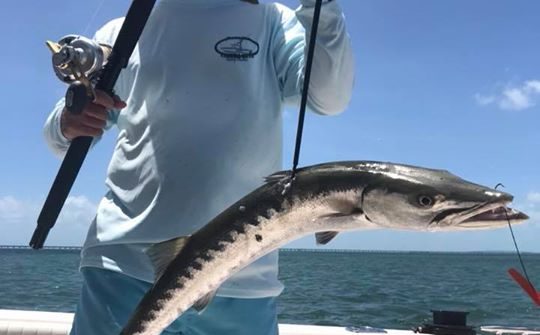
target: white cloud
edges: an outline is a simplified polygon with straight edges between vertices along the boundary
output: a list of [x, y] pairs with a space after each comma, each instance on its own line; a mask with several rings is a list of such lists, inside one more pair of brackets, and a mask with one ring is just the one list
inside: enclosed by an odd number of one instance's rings
[[504, 110], [513, 110], [517, 111], [527, 109], [535, 106], [537, 101], [540, 100], [540, 80], [528, 80], [519, 85], [507, 85], [500, 93], [488, 95], [475, 94], [475, 99], [478, 105], [485, 106], [494, 104]]
[[25, 212], [25, 208], [24, 204], [20, 201], [11, 196], [0, 197], [0, 221], [6, 221], [17, 220], [24, 217]]
[[529, 108], [534, 105], [532, 98], [523, 88], [511, 88], [503, 91], [502, 93], [502, 97], [498, 103], [501, 109], [510, 110], [521, 110]]
[[540, 94], [540, 80], [530, 80], [532, 81], [527, 81], [525, 84], [525, 89], [529, 91], [534, 92], [538, 94]]
[[[0, 244], [27, 244], [35, 227], [42, 206], [41, 202], [30, 201], [18, 199], [13, 196], [2, 196], [0, 200]], [[55, 226], [51, 232], [47, 241], [46, 245], [81, 245], [87, 232], [88, 227], [95, 214], [97, 205], [84, 196], [71, 196], [67, 198], [61, 213]]]
[[95, 214], [96, 210], [96, 205], [84, 196], [71, 196], [66, 199], [63, 211], [59, 217], [59, 222], [64, 222], [68, 224], [88, 226], [89, 223], [92, 219]]
[[478, 104], [482, 106], [488, 105], [494, 103], [496, 99], [496, 97], [491, 95], [490, 96], [486, 96], [479, 94], [475, 94], [475, 99]]

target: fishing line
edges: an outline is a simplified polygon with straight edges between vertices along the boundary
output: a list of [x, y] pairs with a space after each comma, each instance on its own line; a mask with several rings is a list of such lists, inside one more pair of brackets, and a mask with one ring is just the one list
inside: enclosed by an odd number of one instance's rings
[[521, 265], [523, 271], [526, 278], [530, 285], [532, 285], [532, 284], [529, 278], [526, 268], [519, 249], [518, 246], [510, 221], [509, 217], [508, 216], [507, 210], [505, 207], [505, 214], [511, 234], [516, 251]]
[[103, 5], [105, 1], [106, 0], [102, 0], [101, 2], [96, 9], [91, 17], [84, 30], [82, 34], [82, 36], [86, 36], [87, 33], [91, 25], [95, 20]]
[[322, 0], [316, 0], [310, 38], [305, 68], [304, 80], [300, 108], [297, 131], [296, 134], [296, 139], [291, 178], [291, 180], [294, 179], [297, 169], [299, 158], [304, 122], [306, 110], [309, 86], [314, 55], [315, 46], [322, 3]]
[[[505, 216], [507, 220], [507, 222], [511, 235], [516, 251], [521, 267], [524, 273], [526, 279], [528, 283], [532, 286], [532, 284], [530, 280], [523, 260], [513, 230], [508, 214], [507, 208], [505, 206], [504, 210]], [[496, 189], [500, 186], [504, 188], [504, 184], [499, 183], [493, 188]]]
[[[530, 280], [516, 240], [510, 220], [507, 208], [503, 207], [504, 211], [511, 234], [516, 251], [525, 277], [512, 267], [507, 271], [512, 278], [529, 296], [536, 305], [540, 306], [540, 292], [537, 291]], [[495, 186], [495, 189], [500, 186], [505, 187], [500, 183]]]

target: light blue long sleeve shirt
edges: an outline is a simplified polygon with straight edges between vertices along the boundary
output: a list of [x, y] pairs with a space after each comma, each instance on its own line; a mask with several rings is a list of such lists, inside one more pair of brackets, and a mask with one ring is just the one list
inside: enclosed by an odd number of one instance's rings
[[[100, 203], [83, 247], [81, 265], [109, 269], [149, 282], [153, 281], [154, 272], [144, 250], [153, 243], [192, 234], [233, 203], [263, 183], [263, 177], [282, 169], [282, 111], [286, 105], [298, 106], [302, 90], [306, 31], [310, 31], [313, 13], [314, 0], [301, 0], [302, 5], [295, 11], [279, 4], [251, 4], [237, 0], [161, 0], [156, 6], [126, 68], [122, 72], [115, 87], [116, 93], [128, 103], [122, 111], [111, 111], [108, 127], [116, 126], [119, 132], [107, 175], [106, 184], [109, 190]], [[353, 56], [342, 12], [337, 1], [323, 3], [307, 106], [314, 112], [325, 115], [337, 114], [345, 109], [351, 97], [355, 70]], [[221, 296], [254, 298], [278, 295], [284, 289], [278, 278], [278, 257], [277, 250], [244, 269], [224, 283], [218, 292]], [[47, 119], [44, 131], [49, 146], [61, 157], [70, 143], [60, 132], [60, 115], [65, 103], [62, 98]], [[123, 18], [108, 23], [95, 34], [98, 41], [112, 45], [119, 31]]]

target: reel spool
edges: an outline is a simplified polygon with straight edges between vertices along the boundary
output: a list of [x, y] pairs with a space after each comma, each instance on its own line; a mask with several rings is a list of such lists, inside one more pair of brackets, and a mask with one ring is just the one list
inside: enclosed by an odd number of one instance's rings
[[59, 79], [68, 84], [80, 79], [83, 76], [92, 80], [105, 64], [112, 50], [110, 46], [104, 44], [100, 44], [95, 41], [82, 36], [72, 35], [67, 35], [59, 40], [58, 43], [48, 41], [47, 44], [53, 53], [52, 58], [52, 63], [55, 74]]
[[78, 114], [82, 111], [86, 104], [94, 99], [94, 92], [93, 85], [107, 61], [112, 51], [112, 47], [81, 36], [73, 35], [67, 35], [61, 39], [58, 43], [47, 41], [47, 45], [53, 54], [52, 57], [52, 63], [55, 74], [62, 81], [70, 85], [66, 93], [66, 107], [71, 113]]

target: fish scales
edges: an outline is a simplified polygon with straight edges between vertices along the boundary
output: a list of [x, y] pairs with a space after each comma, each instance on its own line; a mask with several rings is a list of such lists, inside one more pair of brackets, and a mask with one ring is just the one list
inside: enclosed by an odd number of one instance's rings
[[[163, 294], [154, 302], [142, 300], [140, 306], [145, 306], [154, 312], [145, 314], [146, 316], [140, 318], [141, 323], [134, 325], [135, 329], [126, 329], [125, 334], [156, 334], [146, 324], [152, 324], [158, 328], [168, 324], [176, 319], [176, 315], [188, 309], [200, 296], [200, 291], [210, 291], [216, 289], [222, 281], [235, 271], [248, 264], [254, 259], [263, 255], [275, 247], [288, 242], [289, 232], [298, 234], [302, 232], [302, 226], [287, 224], [289, 222], [300, 222], [301, 217], [307, 213], [316, 214], [311, 211], [316, 207], [312, 202], [319, 203], [324, 196], [319, 196], [330, 191], [320, 183], [315, 188], [310, 179], [307, 183], [303, 183], [304, 176], [300, 176], [290, 192], [283, 194], [284, 181], [276, 181], [259, 191], [261, 195], [266, 195], [266, 199], [256, 202], [240, 201], [212, 221], [222, 220], [231, 224], [215, 225], [207, 225], [199, 234], [192, 237], [182, 250], [183, 257], [174, 259], [168, 269], [183, 269], [178, 272], [170, 270], [165, 272], [153, 289]], [[208, 268], [222, 268], [221, 272], [215, 273], [212, 285], [199, 287], [199, 276], [204, 276]], [[300, 188], [307, 185], [313, 202], [306, 201], [305, 190]], [[247, 256], [243, 262], [233, 261], [240, 252]], [[194, 294], [175, 295], [180, 289]], [[173, 309], [174, 313], [157, 313], [161, 310]], [[211, 240], [197, 237], [216, 236]], [[305, 210], [297, 212], [299, 206], [303, 206]], [[227, 221], [231, 216], [237, 216], [233, 221]], [[291, 216], [290, 212], [303, 214]], [[343, 182], [343, 191], [347, 183]], [[278, 224], [282, 229], [275, 229]]]

